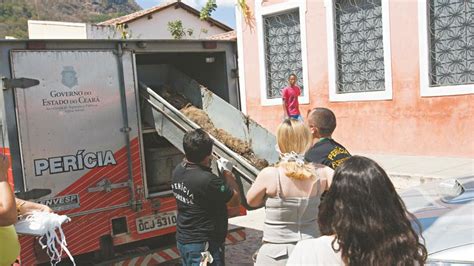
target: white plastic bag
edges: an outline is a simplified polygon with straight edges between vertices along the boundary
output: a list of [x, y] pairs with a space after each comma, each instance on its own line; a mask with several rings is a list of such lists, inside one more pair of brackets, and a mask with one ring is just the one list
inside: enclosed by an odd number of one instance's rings
[[[42, 212], [37, 212], [35, 211], [21, 219], [15, 224], [15, 228], [18, 234], [23, 234], [27, 235], [40, 236], [39, 242], [43, 250], [46, 248], [46, 252], [50, 258], [51, 264], [55, 265], [61, 261], [62, 254], [63, 250], [69, 257], [74, 266], [75, 264], [74, 260], [67, 247], [67, 242], [61, 226], [64, 222], [69, 222], [70, 218], [65, 215], [59, 215], [54, 213]], [[57, 233], [56, 229], [58, 229], [59, 235]]]
[[233, 166], [232, 162], [228, 161], [226, 158], [222, 157], [221, 158], [217, 160], [218, 171], [219, 169], [220, 173], [223, 173], [225, 169], [226, 170], [230, 172], [232, 172]]
[[209, 264], [207, 263], [212, 264], [214, 260], [211, 254], [208, 250], [209, 246], [209, 242], [206, 242], [205, 249], [205, 251], [203, 252], [201, 252], [201, 260], [199, 266], [206, 266]]

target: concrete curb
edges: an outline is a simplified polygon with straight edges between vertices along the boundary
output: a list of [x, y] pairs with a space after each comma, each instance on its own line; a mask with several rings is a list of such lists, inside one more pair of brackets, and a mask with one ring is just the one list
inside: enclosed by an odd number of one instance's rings
[[412, 187], [442, 179], [443, 177], [428, 176], [419, 174], [414, 174], [392, 173], [388, 173], [389, 176], [394, 185], [397, 190], [403, 190]]

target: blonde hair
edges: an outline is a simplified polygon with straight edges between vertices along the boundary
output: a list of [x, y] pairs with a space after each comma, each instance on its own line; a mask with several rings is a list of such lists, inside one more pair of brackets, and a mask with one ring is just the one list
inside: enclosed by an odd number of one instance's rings
[[[293, 119], [286, 119], [278, 126], [276, 134], [278, 147], [281, 154], [288, 154], [293, 152], [302, 156], [311, 145], [312, 137], [310, 130], [303, 122]], [[283, 162], [279, 162], [278, 165], [285, 169], [285, 174], [289, 177], [299, 179], [314, 178], [316, 175], [314, 166], [309, 163], [303, 163], [303, 164], [293, 161], [287, 161]]]

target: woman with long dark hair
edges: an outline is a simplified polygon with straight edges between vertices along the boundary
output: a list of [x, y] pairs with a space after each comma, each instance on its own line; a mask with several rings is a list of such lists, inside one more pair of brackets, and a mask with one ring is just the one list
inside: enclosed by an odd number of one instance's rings
[[408, 213], [403, 202], [399, 196], [385, 171], [373, 160], [359, 156], [352, 156], [336, 169], [331, 186], [325, 198], [321, 203], [318, 218], [319, 227], [323, 236], [316, 239], [305, 240], [298, 243], [290, 257], [287, 265], [423, 265], [427, 257], [427, 251], [412, 226], [411, 220], [419, 227], [419, 223], [413, 215]]

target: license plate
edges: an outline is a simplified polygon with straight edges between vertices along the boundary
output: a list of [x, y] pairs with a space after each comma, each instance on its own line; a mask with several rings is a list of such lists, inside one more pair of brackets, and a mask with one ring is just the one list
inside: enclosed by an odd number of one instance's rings
[[136, 220], [137, 230], [139, 234], [144, 233], [174, 226], [176, 225], [177, 221], [176, 211], [171, 212], [159, 213], [158, 214], [147, 216], [141, 217], [137, 219]]

